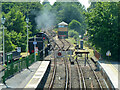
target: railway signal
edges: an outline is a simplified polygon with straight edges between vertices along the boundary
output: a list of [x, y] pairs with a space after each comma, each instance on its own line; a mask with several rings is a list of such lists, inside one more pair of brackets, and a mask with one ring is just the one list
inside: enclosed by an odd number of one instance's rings
[[58, 56], [61, 56], [63, 54], [60, 52], [58, 52]]
[[38, 47], [36, 47], [35, 50], [35, 54], [38, 55]]
[[45, 40], [45, 37], [43, 37], [43, 40]]

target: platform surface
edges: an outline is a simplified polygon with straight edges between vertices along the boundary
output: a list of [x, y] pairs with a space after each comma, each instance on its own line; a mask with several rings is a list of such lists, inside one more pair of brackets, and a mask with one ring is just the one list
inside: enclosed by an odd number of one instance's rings
[[[17, 88], [25, 88], [26, 86], [27, 84], [28, 86], [28, 82], [29, 84], [34, 75], [35, 79], [39, 73], [39, 72], [36, 71], [44, 70], [46, 69], [41, 68], [40, 70], [41, 65], [43, 68], [43, 66], [42, 62], [45, 62], [43, 61], [38, 61], [34, 63], [28, 68], [30, 69], [25, 69], [19, 73], [18, 73], [12, 77], [6, 80], [6, 85], [5, 85], [1, 83], [0, 84], [0, 90], [3, 88], [3, 89], [4, 90], [4, 88], [8, 88], [13, 89], [13, 88], [17, 90]], [[45, 66], [45, 63], [44, 64]]]
[[120, 72], [110, 63], [104, 61], [100, 61], [100, 64], [101, 66], [107, 74], [114, 87], [115, 88], [120, 90]]
[[26, 88], [37, 88], [37, 87], [42, 79], [50, 63], [50, 61], [42, 61], [41, 64], [37, 70], [34, 75], [25, 87]]

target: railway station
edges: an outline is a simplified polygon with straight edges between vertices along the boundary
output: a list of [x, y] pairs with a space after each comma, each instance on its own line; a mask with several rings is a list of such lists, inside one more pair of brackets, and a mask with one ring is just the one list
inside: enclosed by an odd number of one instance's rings
[[[7, 3], [9, 2], [0, 2], [0, 9], [2, 6], [2, 12], [0, 32], [0, 90], [12, 89], [10, 90], [19, 89], [25, 90], [27, 89], [34, 90], [47, 89], [51, 90], [52, 89], [62, 89], [66, 90], [73, 89], [86, 89], [84, 90], [92, 89], [90, 90], [96, 89], [105, 90], [103, 89], [114, 90], [120, 90], [120, 69], [119, 71], [120, 64], [117, 60], [119, 55], [116, 51], [119, 47], [116, 42], [116, 33], [120, 32], [112, 32], [117, 28], [113, 28], [116, 24], [116, 18], [118, 18], [110, 6], [115, 6], [120, 5], [118, 2], [112, 3], [106, 3], [102, 2], [102, 3], [97, 2], [95, 3], [91, 2], [91, 6], [86, 9], [82, 6], [81, 2], [71, 3], [65, 2], [59, 2], [59, 0], [52, 5], [46, 0], [41, 3], [35, 2], [29, 2], [25, 3], [23, 2], [19, 3], [15, 2]], [[17, 6], [18, 9], [14, 8]], [[114, 8], [116, 11], [117, 7]], [[104, 9], [102, 12], [102, 7]], [[101, 13], [98, 11], [101, 10]], [[107, 11], [103, 11], [107, 9]]]

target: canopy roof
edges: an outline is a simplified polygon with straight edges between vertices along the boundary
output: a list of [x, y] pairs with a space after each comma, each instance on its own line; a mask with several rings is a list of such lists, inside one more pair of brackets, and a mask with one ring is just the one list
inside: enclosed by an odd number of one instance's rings
[[68, 24], [63, 21], [57, 25], [60, 25], [58, 26], [62, 25], [67, 26]]

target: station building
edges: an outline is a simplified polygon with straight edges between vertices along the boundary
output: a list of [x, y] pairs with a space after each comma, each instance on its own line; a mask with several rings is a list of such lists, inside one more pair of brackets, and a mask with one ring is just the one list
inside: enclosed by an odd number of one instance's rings
[[58, 33], [57, 31], [58, 35], [59, 40], [60, 39], [64, 38], [68, 38], [68, 24], [64, 22], [62, 22], [58, 24]]

